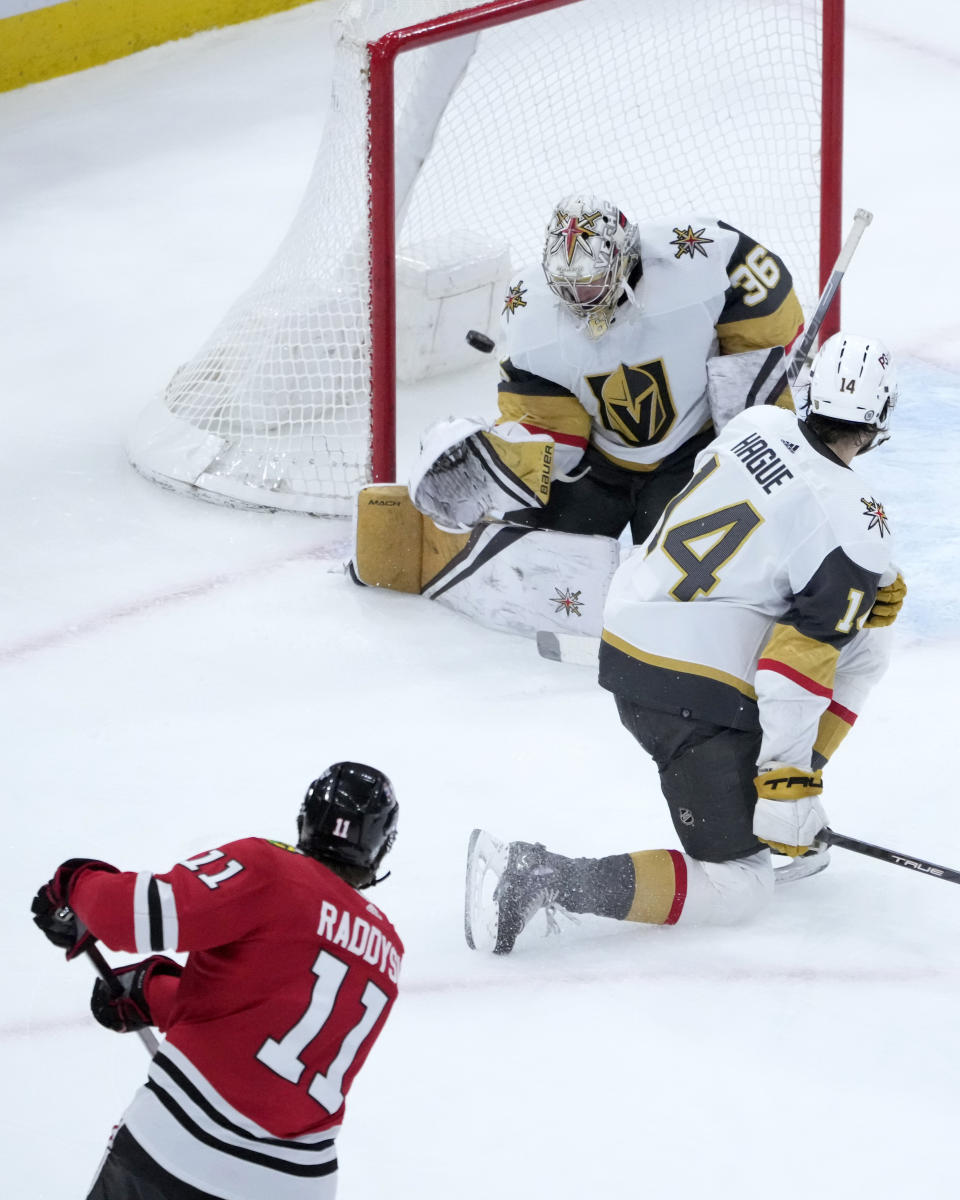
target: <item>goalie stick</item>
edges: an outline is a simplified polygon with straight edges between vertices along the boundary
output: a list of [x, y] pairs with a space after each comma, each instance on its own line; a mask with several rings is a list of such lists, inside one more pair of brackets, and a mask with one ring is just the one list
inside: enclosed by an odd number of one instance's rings
[[873, 214], [866, 209], [858, 208], [855, 213], [853, 225], [845, 241], [832, 271], [822, 292], [813, 316], [799, 344], [793, 352], [787, 370], [788, 382], [793, 383], [801, 369], [807, 354], [810, 350], [836, 294], [855, 251], [864, 232], [873, 219]]
[[552, 661], [596, 667], [598, 662], [600, 639], [594, 637], [541, 630], [536, 633], [536, 644], [540, 656]]
[[818, 335], [823, 322], [831, 306], [862, 235], [873, 219], [873, 213], [860, 207], [855, 213], [852, 227], [842, 247], [835, 264], [819, 298], [815, 311], [783, 369], [783, 375], [772, 387], [769, 382], [770, 377], [783, 360], [778, 347], [774, 347], [766, 357], [748, 393], [746, 407], [756, 404], [759, 396], [779, 396], [783, 389], [783, 383], [793, 384], [799, 375], [808, 354]]

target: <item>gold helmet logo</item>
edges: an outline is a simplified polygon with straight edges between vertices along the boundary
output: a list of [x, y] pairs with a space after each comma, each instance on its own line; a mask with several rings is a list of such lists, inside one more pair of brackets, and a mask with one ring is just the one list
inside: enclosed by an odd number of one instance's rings
[[553, 254], [562, 248], [568, 265], [572, 263], [574, 256], [578, 249], [593, 259], [593, 251], [589, 241], [600, 233], [594, 226], [602, 215], [600, 210], [582, 214], [579, 218], [557, 208], [554, 214], [553, 221], [548, 231], [548, 239], [547, 252]]
[[677, 415], [662, 360], [658, 359], [647, 363], [631, 365], [621, 364], [612, 373], [587, 377], [587, 381], [598, 402], [600, 419], [605, 428], [618, 435], [626, 445], [641, 446], [654, 444], [662, 440], [673, 425]]

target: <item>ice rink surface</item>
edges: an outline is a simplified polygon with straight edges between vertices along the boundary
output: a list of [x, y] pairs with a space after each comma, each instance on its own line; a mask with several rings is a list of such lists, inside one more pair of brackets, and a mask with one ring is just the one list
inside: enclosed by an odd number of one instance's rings
[[[779, 890], [775, 904], [749, 927], [725, 930], [626, 926], [589, 918], [546, 941], [539, 922], [503, 961], [468, 951], [462, 936], [463, 852], [473, 825], [581, 855], [676, 845], [652, 767], [623, 730], [589, 670], [541, 661], [531, 644], [478, 628], [419, 598], [356, 589], [343, 578], [347, 530], [338, 522], [230, 511], [168, 494], [135, 475], [121, 451], [125, 429], [269, 258], [296, 208], [325, 119], [332, 7], [320, 4], [152, 50], [88, 72], [0, 95], [0, 203], [3, 576], [0, 592], [6, 847], [0, 916], [6, 963], [0, 1008], [6, 1196], [34, 1200], [83, 1197], [109, 1132], [146, 1069], [139, 1041], [109, 1036], [88, 1017], [89, 968], [65, 963], [29, 924], [29, 898], [62, 859], [83, 854], [153, 870], [235, 836], [289, 838], [305, 784], [338, 757], [372, 761], [394, 778], [403, 812], [391, 879], [375, 894], [408, 945], [399, 1005], [353, 1092], [340, 1148], [342, 1197], [575, 1199], [621, 1193], [724, 1199], [944, 1195], [955, 1189], [956, 1076], [960, 1062], [960, 888], [838, 851], [825, 874]], [[898, 629], [895, 662], [828, 774], [825, 801], [835, 829], [960, 868], [954, 750], [960, 607], [960, 520], [953, 490], [960, 450], [960, 242], [954, 229], [960, 169], [944, 124], [960, 102], [960, 16], [943, 3], [848, 0], [845, 212], [861, 205], [876, 212], [844, 289], [845, 327], [882, 336], [901, 359], [903, 383], [892, 442], [857, 468], [890, 513], [910, 593]], [[402, 394], [401, 465], [429, 416], [493, 410], [493, 363]]]

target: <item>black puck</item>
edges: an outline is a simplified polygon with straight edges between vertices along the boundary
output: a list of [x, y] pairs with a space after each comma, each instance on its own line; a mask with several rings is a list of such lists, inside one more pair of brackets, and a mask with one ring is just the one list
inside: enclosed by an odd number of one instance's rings
[[495, 345], [494, 340], [485, 334], [476, 330], [469, 330], [466, 334], [466, 340], [472, 347], [484, 353], [489, 353], [493, 350]]

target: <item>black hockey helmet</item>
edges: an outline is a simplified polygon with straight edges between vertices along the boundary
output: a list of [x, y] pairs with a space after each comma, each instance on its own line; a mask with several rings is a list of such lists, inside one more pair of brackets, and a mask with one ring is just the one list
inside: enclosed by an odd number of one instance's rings
[[376, 870], [395, 840], [398, 820], [398, 806], [390, 780], [378, 769], [356, 762], [337, 762], [309, 785], [298, 816], [298, 848], [306, 854], [339, 867], [347, 868], [343, 876], [355, 886], [368, 886], [375, 881]]

